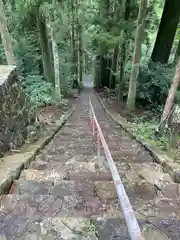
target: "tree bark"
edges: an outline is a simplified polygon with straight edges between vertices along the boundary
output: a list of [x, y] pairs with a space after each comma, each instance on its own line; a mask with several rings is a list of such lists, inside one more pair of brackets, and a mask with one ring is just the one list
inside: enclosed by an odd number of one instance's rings
[[61, 101], [61, 88], [60, 77], [59, 68], [60, 70], [59, 62], [59, 58], [58, 47], [56, 43], [54, 31], [52, 24], [50, 24], [50, 32], [52, 44], [52, 48], [54, 64], [54, 68], [55, 84], [55, 97], [56, 101]]
[[79, 82], [82, 83], [83, 79], [82, 80], [83, 72], [83, 53], [82, 46], [83, 48], [82, 43], [82, 26], [78, 21], [78, 68]]
[[[120, 86], [120, 98], [123, 99], [123, 95], [124, 79], [124, 73], [126, 61], [126, 54], [127, 38], [128, 32], [127, 28], [121, 30], [121, 37], [122, 41], [120, 45], [120, 80], [119, 78]], [[121, 17], [123, 20], [128, 21], [130, 16], [130, 1], [128, 0], [122, 2]]]
[[4, 47], [6, 58], [8, 65], [16, 65], [14, 55], [12, 41], [11, 37], [9, 33], [6, 18], [4, 12], [4, 7], [3, 2], [4, 1], [0, 0], [0, 30], [2, 41]]
[[121, 100], [123, 98], [123, 94], [124, 80], [124, 74], [126, 59], [126, 36], [125, 34], [127, 33], [123, 33], [123, 42], [121, 46], [120, 61], [120, 80], [119, 78], [120, 84], [120, 96]]
[[176, 92], [180, 82], [180, 58], [176, 68], [176, 71], [173, 81], [169, 90], [168, 97], [167, 97], [163, 112], [163, 113], [161, 117], [161, 123], [165, 121], [169, 116], [173, 105], [174, 99], [175, 101]]
[[139, 69], [141, 54], [141, 43], [144, 30], [144, 25], [146, 13], [147, 4], [147, 0], [141, 0], [138, 14], [137, 23], [136, 33], [135, 40], [135, 46], [134, 50], [133, 55], [132, 69], [130, 78], [128, 96], [127, 103], [127, 107], [129, 111], [135, 110], [133, 109], [135, 108], [136, 92], [137, 78], [139, 74]]
[[78, 10], [78, 0], [74, 0], [74, 4], [75, 16], [75, 40], [76, 38], [75, 43], [76, 43], [75, 46], [76, 62], [76, 70], [77, 84], [78, 89], [79, 87], [80, 78], [79, 65], [79, 18], [78, 13], [79, 15]]
[[42, 57], [43, 68], [44, 76], [45, 80], [53, 83], [54, 85], [53, 73], [51, 59], [50, 50], [49, 52], [48, 35], [47, 31], [46, 20], [44, 19], [40, 19], [39, 16], [39, 12], [38, 10], [36, 16], [37, 20], [37, 24], [39, 35], [40, 44]]
[[173, 63], [174, 65], [177, 64], [178, 60], [180, 56], [180, 39], [178, 43], [178, 44], [174, 58]]
[[94, 80], [95, 85], [94, 83], [94, 85], [95, 89], [99, 89], [102, 88], [102, 84], [100, 76], [100, 66], [101, 68], [100, 61], [100, 55], [97, 55], [93, 61], [92, 68], [93, 66]]
[[55, 33], [54, 29], [53, 22], [55, 19], [55, 12], [54, 12], [56, 8], [56, 0], [53, 0], [52, 3], [53, 8], [52, 11], [54, 11], [50, 14], [49, 21], [49, 26], [50, 34], [52, 45], [53, 60], [54, 66], [54, 70], [55, 88], [55, 93], [54, 91], [55, 96], [55, 100], [59, 102], [60, 102], [62, 98], [61, 93], [61, 89], [60, 72], [60, 66], [59, 59], [58, 46], [56, 42]]
[[75, 11], [76, 13], [75, 9], [76, 5], [75, 7], [75, 2], [72, 0], [71, 1], [71, 6], [72, 18], [71, 29], [72, 33], [71, 37], [72, 35], [72, 41], [71, 39], [72, 45], [72, 62], [73, 66], [72, 66], [73, 82], [73, 88], [76, 88], [78, 86], [77, 71], [77, 58], [76, 41], [76, 22]]
[[116, 81], [116, 74], [117, 70], [118, 58], [119, 48], [119, 44], [117, 43], [114, 48], [114, 50], [112, 60], [111, 76], [110, 77], [109, 88], [112, 88], [112, 85], [115, 85]]
[[[99, 73], [100, 81], [98, 81], [102, 84], [99, 84], [103, 87], [109, 87], [110, 75], [110, 70], [108, 70], [108, 62], [109, 60], [107, 56], [108, 50], [106, 45], [105, 47], [105, 43], [101, 43], [99, 46], [99, 56], [100, 54], [99, 62], [100, 60], [99, 65], [100, 65], [99, 70], [100, 71]], [[102, 28], [105, 30], [103, 31], [107, 31], [108, 27], [109, 11], [109, 4], [110, 6], [109, 0], [100, 0], [100, 5], [99, 5], [101, 21], [102, 21]]]
[[88, 60], [88, 56], [86, 52], [84, 52], [84, 65], [85, 73], [87, 74], [89, 69]]
[[175, 35], [179, 20], [180, 14], [180, 1], [178, 0], [166, 0], [165, 3], [163, 12], [156, 40], [152, 54], [151, 58], [152, 62], [160, 62], [164, 64], [167, 63], [170, 55]]

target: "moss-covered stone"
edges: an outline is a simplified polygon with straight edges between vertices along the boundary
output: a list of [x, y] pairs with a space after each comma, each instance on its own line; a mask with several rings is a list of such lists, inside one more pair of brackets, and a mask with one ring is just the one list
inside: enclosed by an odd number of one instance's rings
[[[18, 74], [14, 66], [7, 66], [1, 65], [0, 68], [0, 155], [11, 148], [18, 148], [25, 142], [27, 135], [27, 128], [30, 122], [32, 123], [35, 118], [35, 112], [33, 111], [29, 100], [25, 94], [19, 80]], [[30, 112], [30, 117], [29, 115]]]

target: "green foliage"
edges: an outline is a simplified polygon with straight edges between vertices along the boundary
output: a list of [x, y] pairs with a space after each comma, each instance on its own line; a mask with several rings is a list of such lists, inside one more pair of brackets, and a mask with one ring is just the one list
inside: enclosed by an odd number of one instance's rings
[[31, 100], [33, 104], [39, 107], [40, 106], [42, 106], [46, 104], [53, 104], [54, 102], [52, 95], [52, 90], [53, 88], [51, 83], [47, 82], [44, 81], [42, 76], [36, 75], [28, 75], [25, 79], [23, 83], [26, 93], [29, 95]]
[[43, 136], [43, 132], [44, 134], [46, 130], [46, 126], [45, 123], [37, 121], [32, 125], [28, 125], [27, 130], [27, 136], [26, 143], [31, 143], [37, 140], [38, 140], [39, 137]]
[[151, 65], [151, 68], [143, 67], [141, 67], [141, 69], [138, 81], [137, 92], [137, 100], [144, 106], [156, 107], [159, 105], [163, 105], [165, 102], [168, 92], [171, 83], [175, 72], [174, 68], [170, 66], [157, 64], [153, 64], [155, 65]]
[[150, 143], [152, 145], [157, 146], [161, 149], [166, 151], [169, 145], [169, 140], [167, 136], [161, 136], [157, 138], [155, 135], [155, 133], [158, 127], [159, 122], [158, 119], [153, 118], [152, 120], [148, 120], [146, 116], [145, 118], [144, 116], [142, 117], [137, 117], [134, 119], [133, 130], [136, 135]]
[[6, 58], [3, 45], [1, 43], [0, 46], [0, 63], [2, 64], [6, 64]]
[[[5, 11], [8, 22], [8, 28], [13, 39], [15, 55], [18, 71], [24, 78], [23, 85], [26, 92], [30, 97], [33, 104], [37, 106], [40, 106], [44, 104], [54, 104], [53, 97], [54, 88], [52, 84], [44, 81], [42, 58], [42, 54], [40, 46], [39, 33], [37, 27], [37, 13], [40, 19], [45, 18], [47, 21], [53, 11], [54, 15], [53, 26], [55, 30], [55, 37], [59, 52], [60, 64], [61, 88], [63, 96], [67, 96], [69, 91], [72, 86], [71, 67], [70, 29], [67, 2], [56, 2], [56, 8], [53, 7], [52, 1], [36, 0], [16, 0], [11, 4], [9, 1], [5, 6]], [[1, 63], [6, 64], [3, 46], [0, 45], [0, 59]]]
[[62, 81], [62, 93], [64, 97], [67, 97], [69, 92], [73, 85], [73, 77], [70, 73], [71, 64], [69, 63], [62, 62], [60, 66], [60, 74]]
[[29, 31], [29, 34], [25, 33], [25, 36], [19, 36], [18, 41], [17, 40], [15, 47], [14, 45], [16, 60], [17, 58], [17, 66], [21, 73], [24, 75], [41, 73], [40, 69], [41, 63], [41, 58], [40, 51], [38, 43], [37, 35], [34, 33], [30, 33]]

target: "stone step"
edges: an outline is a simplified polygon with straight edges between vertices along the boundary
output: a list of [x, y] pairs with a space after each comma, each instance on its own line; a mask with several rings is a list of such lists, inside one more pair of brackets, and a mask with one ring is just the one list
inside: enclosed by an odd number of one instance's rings
[[[171, 179], [169, 174], [163, 172], [161, 165], [154, 163], [134, 163], [128, 164], [130, 163], [123, 162], [120, 164], [121, 163], [117, 162], [116, 163], [117, 168], [121, 170], [121, 165], [124, 163], [126, 171], [125, 172], [125, 178], [130, 182], [138, 182], [142, 180], [142, 179], [151, 184], [155, 184], [154, 185], [159, 182], [162, 182], [162, 180], [165, 182], [171, 182], [172, 184], [172, 179]], [[129, 170], [128, 168], [129, 165]], [[124, 169], [123, 167], [122, 169]]]
[[[78, 132], [72, 134], [72, 132], [67, 132], [63, 131], [58, 137], [59, 138], [62, 140], [69, 139], [70, 141], [72, 136], [72, 139], [81, 138], [82, 135], [83, 137], [83, 135], [87, 137], [84, 139], [91, 139], [93, 135], [92, 136], [92, 131], [88, 131], [88, 133], [81, 132], [81, 134], [78, 134]], [[56, 137], [55, 140], [57, 139]]]
[[96, 149], [92, 144], [92, 143], [88, 145], [80, 145], [76, 144], [72, 146], [71, 144], [68, 144], [68, 150], [72, 151], [70, 150], [76, 150], [76, 153], [77, 151], [80, 155], [82, 151], [84, 155], [86, 152], [90, 153], [94, 153]]
[[26, 180], [37, 180], [42, 182], [44, 181], [48, 181], [53, 183], [55, 179], [58, 180], [56, 179], [63, 180], [65, 178], [67, 178], [67, 172], [65, 172], [62, 168], [62, 171], [60, 172], [54, 171], [56, 170], [52, 171], [46, 170], [43, 171], [31, 169], [27, 169], [22, 172], [22, 174], [21, 178], [25, 179]]
[[56, 165], [57, 165], [57, 162], [58, 162], [58, 165], [61, 165], [67, 162], [79, 162], [77, 163], [85, 162], [87, 163], [97, 161], [98, 163], [97, 156], [95, 155], [88, 155], [90, 156], [84, 155], [75, 155], [74, 154], [67, 156], [62, 155], [61, 157], [60, 155], [60, 160], [58, 157], [58, 161], [54, 161], [56, 160], [53, 157], [49, 158], [47, 156], [43, 155], [36, 157], [36, 160], [31, 162], [30, 166], [28, 167], [32, 169], [43, 170], [48, 168], [48, 170], [50, 166], [52, 167]]
[[85, 145], [87, 146], [93, 142], [97, 141], [97, 136], [90, 136], [92, 137], [85, 139], [87, 138], [82, 137], [84, 138], [78, 137], [74, 138], [72, 142], [72, 139], [69, 139], [70, 137], [67, 139], [63, 139], [65, 138], [60, 139], [61, 145], [67, 145], [65, 144], [72, 145], [76, 144], [80, 146], [85, 146]]
[[72, 135], [72, 132], [63, 132], [61, 135], [59, 140], [64, 139], [71, 139], [71, 141], [76, 139], [79, 138], [92, 139], [92, 132], [83, 133], [85, 132], [77, 133], [73, 133]]
[[[83, 151], [79, 152], [78, 149], [69, 149], [65, 151], [65, 147], [64, 150], [64, 152], [63, 152], [59, 150], [57, 150], [57, 153], [53, 153], [55, 152], [51, 153], [49, 152], [48, 154], [52, 155], [49, 157], [53, 160], [57, 161], [59, 158], [59, 161], [65, 157], [70, 157], [76, 155], [84, 155], [84, 156], [89, 158], [90, 156], [95, 157], [93, 156], [97, 155], [97, 153], [96, 149], [91, 149], [88, 151], [87, 151], [83, 149], [81, 150]], [[41, 157], [42, 159], [42, 154]]]
[[55, 197], [59, 197], [64, 198], [65, 196], [76, 195], [82, 197], [87, 200], [90, 196], [91, 197], [95, 196], [95, 186], [93, 182], [87, 181], [80, 182], [63, 180], [55, 180], [54, 183], [45, 181], [46, 182], [39, 182], [35, 180], [31, 180], [27, 181], [23, 180], [15, 180], [11, 189], [11, 194], [17, 194], [21, 195], [25, 194], [34, 195], [51, 195]]
[[[99, 218], [95, 220], [93, 220], [94, 225], [96, 226], [98, 237], [99, 240], [107, 240], [112, 239], [125, 240], [131, 240], [130, 236], [129, 235], [127, 227], [125, 222], [124, 219], [118, 218], [107, 218], [103, 219]], [[174, 227], [169, 227], [169, 231], [162, 231], [160, 227], [159, 226], [163, 224], [159, 221], [160, 224], [157, 227], [157, 221], [155, 221], [151, 224], [146, 221], [147, 220], [137, 219], [139, 223], [141, 229], [142, 235], [146, 240], [170, 240], [169, 235], [170, 232], [173, 237], [174, 236], [175, 237], [170, 239], [177, 239], [175, 238], [179, 235], [176, 235], [177, 231], [173, 235], [173, 230], [172, 233], [171, 233], [171, 229]], [[176, 221], [176, 225], [180, 223], [180, 221]], [[172, 226], [172, 219], [171, 221], [171, 226]]]
[[145, 163], [131, 163], [130, 165], [131, 169], [135, 169], [134, 170], [139, 172], [144, 169], [149, 169], [149, 171], [163, 172], [162, 167], [161, 165], [154, 162], [147, 162], [149, 163], [143, 162]]
[[[60, 137], [59, 141], [60, 141], [62, 145], [66, 145], [78, 143], [76, 144], [91, 144], [97, 141], [97, 136], [86, 136], [88, 137], [81, 136], [83, 137], [79, 136], [75, 136], [77, 137], [71, 136], [67, 136], [69, 137]], [[58, 140], [57, 141], [58, 143]]]
[[82, 127], [82, 124], [76, 124], [78, 123], [74, 124], [71, 122], [67, 122], [66, 125], [66, 127]]
[[75, 154], [87, 155], [92, 155], [96, 154], [97, 151], [95, 147], [91, 146], [87, 147], [78, 147], [70, 148], [66, 149], [64, 146], [64, 152], [61, 151], [63, 150], [57, 150], [57, 152], [56, 153], [52, 153], [52, 155], [49, 151], [49, 155], [50, 153], [52, 156], [56, 156], [58, 157], [59, 155], [59, 159], [65, 155], [66, 153], [67, 155], [70, 154], [77, 155]]
[[[124, 184], [125, 190], [132, 204], [134, 204], [137, 200], [141, 201], [139, 200], [147, 201], [155, 199], [158, 196], [157, 189], [153, 184], [140, 180], [142, 181], [134, 183], [124, 182]], [[95, 184], [95, 191], [97, 196], [102, 200], [107, 200], [105, 201], [117, 199], [116, 191], [114, 183], [111, 181], [96, 181]], [[174, 194], [174, 197], [178, 198], [179, 196]], [[167, 197], [169, 196], [164, 196]]]
[[19, 179], [21, 180], [14, 180], [14, 181], [11, 187], [10, 193], [12, 194], [16, 194], [23, 195], [21, 194], [38, 195], [50, 195], [52, 193], [53, 183], [52, 181], [48, 182], [48, 181], [41, 182], [34, 180], [23, 180]]
[[[175, 219], [179, 219], [180, 221], [180, 207], [179, 209], [180, 203], [180, 198], [174, 198], [156, 197], [152, 200], [148, 200], [143, 198], [133, 198], [129, 197], [129, 199], [136, 217], [137, 218], [152, 221], [150, 220], [165, 219], [171, 219], [169, 220]], [[104, 208], [105, 206], [106, 211], [103, 211], [101, 215], [98, 216], [101, 218], [114, 218], [115, 216], [123, 218], [123, 214], [118, 200], [116, 199], [112, 199], [109, 201], [108, 199], [104, 200], [101, 199], [101, 202], [104, 203]], [[91, 215], [93, 216], [91, 217], [95, 216], [97, 215]]]
[[74, 150], [80, 149], [80, 150], [82, 149], [87, 150], [92, 149], [94, 152], [94, 150], [96, 146], [96, 144], [91, 141], [87, 144], [84, 144], [84, 142], [82, 139], [82, 143], [77, 143], [75, 139], [75, 142], [71, 143], [68, 143], [63, 146], [68, 147], [67, 149], [69, 150], [73, 149], [71, 150], [75, 149]]
[[72, 147], [66, 146], [62, 146], [61, 144], [61, 147], [57, 147], [56, 149], [52, 149], [50, 150], [49, 148], [48, 154], [52, 156], [59, 156], [59, 157], [66, 154], [70, 153], [79, 154], [94, 154], [96, 152], [96, 148], [91, 144], [84, 146], [80, 145], [82, 146], [75, 146], [71, 148]]
[[[85, 145], [82, 139], [82, 143], [76, 143], [76, 142], [71, 144], [70, 142], [69, 144], [67, 143], [68, 144], [68, 148], [71, 149], [81, 149], [79, 150], [84, 149], [90, 150], [88, 149], [93, 149], [93, 152], [96, 148], [97, 150], [97, 147], [95, 143], [92, 143], [92, 141], [86, 144]], [[66, 147], [66, 144], [65, 145]]]
[[148, 200], [143, 201], [142, 199], [137, 199], [136, 202], [131, 200], [130, 198], [130, 201], [131, 203], [135, 212], [136, 212], [138, 216], [143, 216], [143, 218], [145, 218], [150, 221], [152, 219], [167, 219], [165, 218], [174, 219], [180, 219], [180, 207], [179, 209], [180, 203], [180, 198], [169, 198], [161, 197], [157, 196], [157, 197], [151, 200], [147, 201]]
[[130, 167], [129, 164], [125, 163], [127, 162], [122, 162], [118, 161], [120, 162], [115, 162], [116, 167], [121, 178], [123, 178], [125, 174], [129, 171]]
[[79, 132], [84, 133], [91, 133], [91, 131], [88, 126], [89, 125], [79, 127], [75, 126], [71, 125], [73, 126], [71, 126], [67, 128], [65, 128], [63, 132], [66, 133], [70, 133], [71, 132], [72, 134], [81, 133]]
[[106, 200], [105, 201], [117, 199], [116, 190], [113, 182], [111, 181], [97, 181], [93, 184], [95, 184], [95, 192], [98, 197], [102, 200]]
[[68, 171], [68, 180], [79, 181], [89, 180], [94, 181], [111, 181], [112, 179], [112, 177], [110, 173], [108, 172], [97, 171], [95, 172], [80, 172]]
[[[74, 150], [70, 149], [69, 148], [68, 152], [63, 152], [63, 153], [57, 150], [57, 153], [52, 152], [52, 154], [50, 151], [46, 152], [42, 152], [41, 154], [37, 156], [35, 160], [38, 160], [46, 162], [54, 161], [55, 162], [62, 162], [70, 160], [68, 159], [76, 158], [76, 161], [82, 162], [86, 162], [87, 160], [95, 158], [97, 155], [97, 151], [92, 152], [86, 152], [86, 154], [82, 153], [78, 153], [78, 152], [75, 148]], [[84, 159], [86, 160], [83, 160]]]
[[80, 154], [75, 154], [77, 155], [68, 156], [65, 158], [67, 162], [98, 162], [98, 156], [97, 158], [96, 154], [91, 156], [87, 156], [83, 154], [84, 155]]
[[[4, 237], [1, 239], [44, 239], [51, 240], [55, 239], [68, 240], [85, 240], [89, 239], [93, 240], [97, 240], [96, 234], [96, 230], [91, 220], [81, 217], [67, 217], [65, 216], [48, 218], [44, 219], [39, 219], [31, 218], [27, 216], [23, 216], [19, 217], [15, 215], [10, 214], [5, 214], [0, 212], [0, 236]], [[13, 227], [11, 226], [13, 222]]]
[[47, 153], [52, 155], [47, 155], [46, 152], [45, 152], [40, 155], [36, 157], [35, 161], [33, 161], [33, 164], [36, 160], [38, 162], [40, 159], [40, 164], [41, 166], [47, 164], [51, 161], [52, 163], [52, 161], [56, 163], [56, 162], [61, 163], [72, 160], [72, 159], [76, 159], [77, 162], [85, 162], [89, 161], [92, 162], [91, 159], [94, 159], [97, 155], [96, 151], [95, 151], [92, 153], [87, 153], [86, 151], [86, 154], [78, 153], [78, 151], [76, 150], [69, 150], [68, 152], [62, 153], [58, 153], [58, 151], [57, 150], [57, 154], [53, 153]]
[[27, 194], [23, 195], [17, 195], [13, 194], [3, 195], [0, 196], [0, 211], [7, 213], [10, 215], [21, 216], [27, 216], [36, 218], [40, 218], [66, 216], [86, 217], [97, 216], [106, 212], [110, 206], [106, 205], [96, 197], [92, 196], [93, 197], [89, 196], [87, 200], [80, 196], [76, 194], [72, 194], [67, 196], [61, 197], [55, 197], [51, 195], [31, 195]]
[[163, 182], [171, 182], [171, 183], [173, 182], [169, 174], [168, 173], [164, 173], [159, 171], [154, 171], [150, 168], [143, 168], [138, 172], [140, 173], [138, 173], [140, 177], [148, 182], [153, 183], [158, 185], [158, 183]]
[[124, 151], [120, 150], [114, 150], [111, 148], [110, 147], [111, 154], [114, 160], [114, 161], [125, 160], [129, 159], [133, 161], [134, 160], [137, 158], [137, 153], [135, 151], [129, 150]]
[[43, 170], [47, 169], [48, 167], [48, 165], [49, 163], [45, 161], [40, 159], [41, 158], [37, 158], [36, 160], [31, 162], [29, 166], [30, 169]]
[[127, 151], [127, 155], [131, 150], [120, 150], [123, 149], [123, 145], [127, 142], [120, 142], [116, 141], [118, 142], [112, 140], [112, 139], [107, 140], [106, 138], [106, 140], [107, 144], [110, 150], [110, 152], [111, 150], [113, 154], [113, 151], [115, 155], [117, 153], [119, 156], [120, 157], [122, 156], [117, 152], [122, 152], [123, 157], [124, 156], [124, 154], [125, 156]]
[[79, 171], [96, 172], [96, 170], [106, 171], [103, 165], [104, 164], [93, 162], [78, 162], [73, 160], [75, 159], [70, 159], [72, 160], [61, 162], [54, 161], [47, 163], [49, 164], [45, 166], [48, 167], [48, 171], [50, 169], [52, 169], [52, 171], [60, 172], [65, 171], [63, 172], [70, 171], [75, 171], [75, 172]]
[[143, 180], [141, 180], [137, 182], [131, 182], [133, 181], [128, 182], [124, 182], [124, 187], [127, 194], [132, 204], [136, 202], [137, 200], [140, 201], [140, 200], [147, 201], [155, 199], [158, 196], [156, 187], [152, 184]]
[[92, 172], [96, 172], [96, 170], [98, 167], [98, 165], [96, 163], [92, 162], [76, 162], [72, 160], [72, 161], [65, 162], [62, 166], [63, 169], [70, 171], [76, 171], [74, 172], [81, 171]]
[[76, 129], [72, 127], [73, 128], [70, 128], [64, 129], [63, 133], [66, 134], [71, 134], [73, 136], [78, 136], [82, 134], [84, 135], [84, 134], [88, 135], [92, 135], [91, 129], [90, 131], [88, 128], [88, 126], [87, 126], [83, 128], [78, 128]]
[[159, 182], [155, 184], [156, 188], [157, 186], [158, 196], [164, 196], [166, 198], [180, 198], [180, 184], [171, 182]]

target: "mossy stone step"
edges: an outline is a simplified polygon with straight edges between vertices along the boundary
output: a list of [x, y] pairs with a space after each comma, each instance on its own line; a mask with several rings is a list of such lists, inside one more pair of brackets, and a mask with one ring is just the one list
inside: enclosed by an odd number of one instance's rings
[[[11, 239], [29, 239], [34, 240], [32, 239], [52, 240], [56, 239], [69, 240], [97, 240], [95, 227], [89, 219], [81, 217], [75, 218], [77, 217], [54, 217], [42, 219], [38, 219], [25, 216], [19, 217], [11, 215], [0, 214], [0, 239], [6, 240]], [[12, 223], [13, 225], [15, 227], [12, 227]]]
[[25, 195], [12, 194], [4, 195], [0, 196], [0, 211], [5, 212], [9, 214], [9, 216], [14, 215], [18, 217], [27, 215], [26, 216], [38, 218], [42, 219], [49, 217], [69, 216], [84, 217], [98, 216], [106, 212], [109, 206], [108, 206], [96, 197], [92, 196], [88, 196], [87, 201], [84, 197], [80, 196], [76, 193], [66, 196], [62, 196], [42, 195], [35, 195], [23, 194]]
[[87, 200], [89, 196], [90, 197], [96, 196], [95, 195], [95, 186], [93, 182], [88, 182], [86, 181], [80, 182], [55, 179], [53, 183], [47, 181], [41, 182], [34, 180], [27, 180], [29, 181], [22, 180], [18, 180], [14, 181], [11, 193], [23, 195], [23, 194], [36, 195], [51, 195], [55, 197], [59, 197], [63, 198], [66, 196], [70, 196], [70, 195], [74, 196], [76, 195], [82, 197]]

